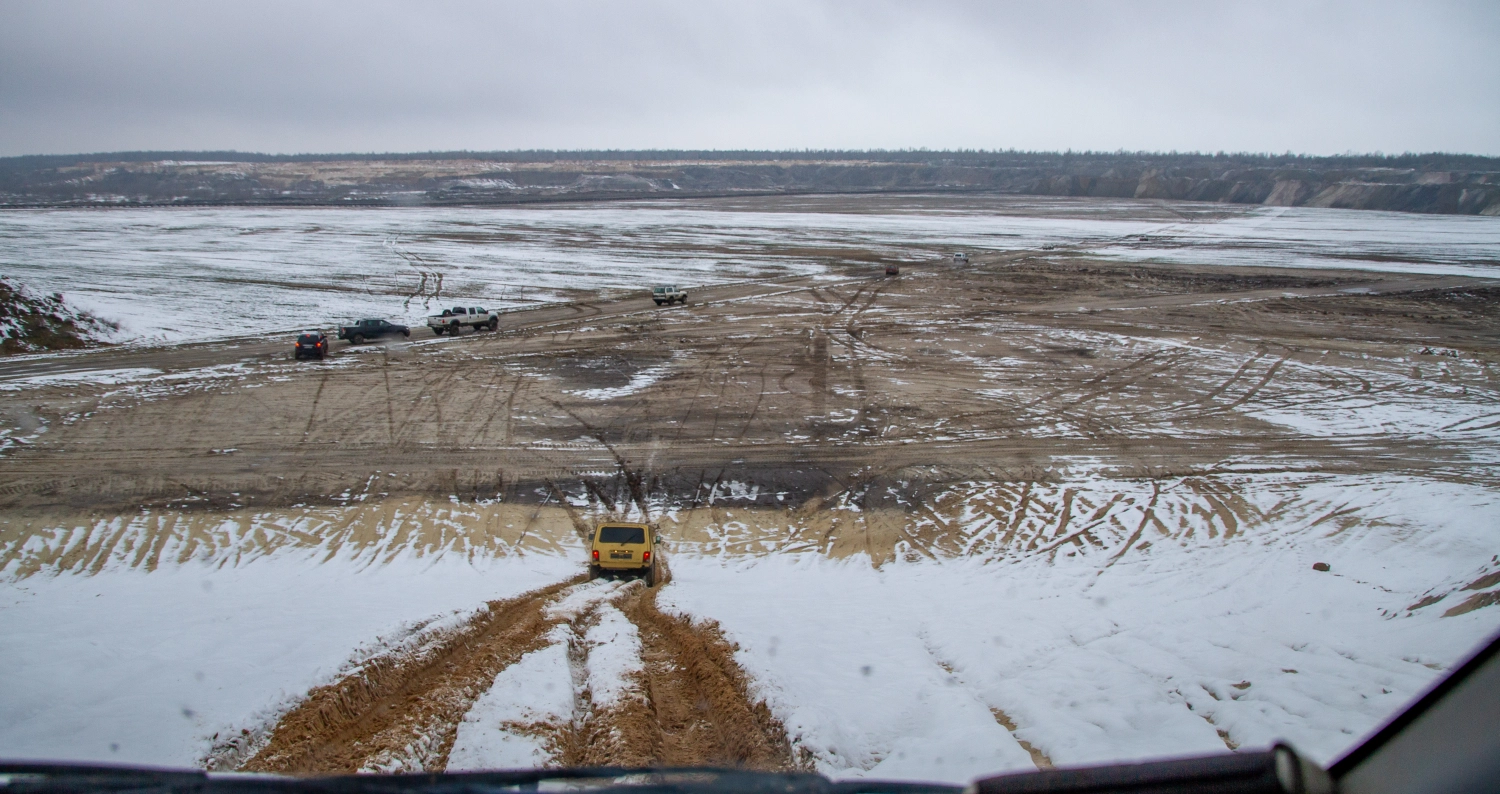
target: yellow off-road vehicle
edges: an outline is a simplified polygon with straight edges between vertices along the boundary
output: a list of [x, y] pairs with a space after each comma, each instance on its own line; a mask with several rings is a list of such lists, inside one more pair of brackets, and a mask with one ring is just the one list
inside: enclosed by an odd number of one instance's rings
[[590, 579], [596, 579], [605, 574], [629, 574], [643, 576], [648, 587], [657, 584], [660, 561], [657, 551], [657, 537], [655, 529], [648, 524], [617, 522], [604, 522], [599, 525], [591, 535], [591, 556], [589, 569]]

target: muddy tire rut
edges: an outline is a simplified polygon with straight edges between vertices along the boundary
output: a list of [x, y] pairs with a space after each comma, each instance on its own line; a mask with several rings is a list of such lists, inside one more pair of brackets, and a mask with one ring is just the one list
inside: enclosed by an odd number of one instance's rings
[[583, 577], [505, 600], [492, 602], [466, 624], [436, 639], [426, 648], [374, 658], [337, 682], [311, 690], [306, 698], [277, 722], [266, 745], [241, 767], [245, 771], [302, 774], [359, 772], [396, 756], [407, 756], [421, 764], [445, 758], [454, 738], [458, 718], [501, 670], [542, 645], [551, 624], [545, 617], [545, 604]]
[[714, 624], [696, 623], [689, 618], [664, 612], [655, 604], [659, 588], [630, 588], [615, 603], [638, 629], [642, 648], [641, 697], [628, 699], [622, 707], [591, 715], [573, 731], [561, 761], [568, 766], [721, 766], [769, 770], [791, 769], [797, 767], [786, 732], [763, 701], [753, 699], [749, 678], [733, 659], [733, 647]]
[[[545, 737], [553, 765], [630, 767], [707, 765], [786, 770], [797, 766], [785, 730], [763, 702], [753, 699], [749, 678], [733, 659], [734, 648], [715, 625], [662, 611], [655, 603], [661, 588], [632, 583], [608, 592], [605, 599], [572, 616], [555, 612], [556, 603], [588, 582], [581, 577], [500, 601], [493, 601], [462, 625], [418, 640], [417, 645], [370, 659], [336, 682], [316, 688], [277, 721], [261, 748], [238, 768], [243, 771], [306, 775], [385, 771], [443, 771], [464, 716], [502, 672], [526, 655], [557, 641], [556, 628], [572, 629], [577, 639], [605, 605], [618, 610], [636, 627], [640, 642], [640, 668], [622, 683], [627, 693], [607, 706], [592, 706], [587, 688], [575, 692], [572, 718], [529, 728], [528, 733]], [[582, 645], [571, 643], [569, 655], [582, 662]]]

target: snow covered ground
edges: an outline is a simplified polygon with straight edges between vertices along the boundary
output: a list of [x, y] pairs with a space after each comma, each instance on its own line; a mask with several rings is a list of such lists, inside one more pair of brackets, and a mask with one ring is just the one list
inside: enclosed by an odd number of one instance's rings
[[[770, 544], [749, 552], [714, 543], [678, 543], [662, 606], [720, 624], [757, 689], [795, 741], [828, 775], [963, 781], [981, 773], [1029, 768], [1041, 758], [1062, 765], [1255, 747], [1283, 738], [1323, 762], [1335, 757], [1500, 626], [1494, 608], [1460, 609], [1500, 586], [1495, 493], [1484, 487], [1420, 479], [1272, 475], [1241, 478], [1237, 492], [1081, 477], [1066, 487], [1081, 522], [1084, 503], [1101, 503], [1086, 541], [1042, 543], [1053, 520], [1034, 509], [1007, 524], [993, 514], [1002, 500], [984, 483], [954, 492], [975, 510], [935, 501], [934, 510], [963, 517], [956, 552], [927, 557], [908, 544], [878, 568], [863, 554], [842, 558]], [[263, 725], [303, 693], [371, 655], [480, 606], [578, 573], [581, 549], [516, 553], [458, 542], [412, 542], [407, 511], [351, 504], [367, 526], [344, 529], [387, 539], [367, 548], [312, 541], [316, 522], [349, 523], [319, 513], [272, 534], [288, 541], [268, 553], [250, 541], [269, 532], [267, 520], [223, 519], [243, 526], [223, 543], [198, 526], [192, 548], [102, 525], [58, 533], [55, 551], [109, 546], [100, 563], [9, 568], [0, 598], [0, 666], [0, 756], [192, 765], [225, 736]], [[577, 691], [606, 706], [639, 668], [639, 642], [631, 622], [606, 602], [618, 585], [602, 582], [575, 588], [553, 612], [596, 610], [598, 621], [577, 632], [559, 624], [548, 644], [503, 672], [460, 724], [451, 768], [531, 765], [547, 758], [547, 746], [526, 726], [573, 715]], [[722, 533], [731, 536], [744, 517], [726, 512]], [[1016, 552], [1001, 536], [1037, 541]], [[1031, 504], [1052, 498], [1034, 489]]]
[[1129, 246], [1105, 245], [1093, 249], [1096, 254], [1123, 260], [1319, 268], [1338, 267], [1363, 270], [1500, 277], [1500, 224], [1490, 217], [1417, 215], [1406, 213], [1279, 207], [1261, 208], [1244, 216], [1208, 223], [1186, 223], [1162, 226]]
[[975, 557], [897, 560], [876, 569], [862, 556], [838, 561], [818, 554], [773, 554], [755, 558], [676, 555], [671, 561], [674, 579], [662, 600], [685, 613], [714, 619], [740, 647], [738, 657], [798, 744], [812, 752], [821, 770], [836, 775], [954, 780], [1003, 769], [1031, 769], [1032, 762], [1002, 726], [1059, 766], [1261, 747], [1281, 738], [1323, 763], [1337, 757], [1500, 626], [1500, 613], [1481, 609], [1444, 616], [1474, 594], [1461, 588], [1499, 566], [1494, 493], [1473, 487], [1409, 481], [1374, 489], [1355, 482], [1328, 482], [1344, 510], [1377, 519], [1347, 531], [1292, 514], [1274, 526], [1224, 539], [1192, 538], [1157, 542], [1143, 553], [1020, 556], [1002, 564]]
[[[1323, 762], [1335, 757], [1500, 626], [1500, 607], [1464, 608], [1500, 593], [1500, 497], [1481, 471], [1414, 476], [1270, 475], [1114, 480], [1080, 469], [1060, 483], [961, 483], [901, 512], [903, 536], [883, 559], [832, 554], [811, 526], [753, 526], [730, 514], [675, 546], [662, 604], [718, 624], [739, 647], [738, 658], [799, 747], [830, 775], [953, 780], [1048, 761], [1061, 765], [1259, 746], [1281, 737]], [[1500, 219], [1272, 208], [1195, 222], [953, 212], [772, 212], [652, 204], [505, 209], [56, 210], [0, 212], [0, 269], [124, 325], [123, 339], [152, 342], [274, 331], [365, 315], [420, 317], [441, 272], [444, 296], [505, 308], [662, 281], [699, 285], [779, 274], [823, 274], [854, 246], [902, 258], [944, 251], [1067, 246], [1117, 260], [1340, 267], [1500, 277]], [[259, 725], [356, 662], [482, 605], [576, 575], [583, 559], [574, 539], [525, 548], [493, 542], [483, 509], [372, 501], [311, 509], [293, 519], [205, 511], [98, 518], [28, 531], [0, 575], [0, 756], [194, 765], [224, 736]], [[1475, 378], [1481, 363], [1442, 355], [1396, 360], [1357, 396], [1327, 398], [1299, 385], [1341, 378], [1337, 358], [1313, 364], [1254, 354], [1241, 369], [1282, 373], [1255, 417], [1318, 438], [1398, 437], [1457, 442], [1494, 435], [1496, 413], [1462, 386], [1400, 374], [1407, 370]], [[549, 644], [504, 671], [464, 719], [450, 760], [454, 769], [537, 764], [548, 750], [523, 726], [572, 714], [576, 686], [606, 704], [639, 663], [633, 624], [601, 601], [608, 586], [577, 589], [600, 619], [581, 633], [559, 629]], [[243, 364], [177, 375], [144, 368], [36, 376], [5, 389], [90, 381], [136, 396], [242, 376]], [[667, 369], [643, 368], [623, 386], [576, 391], [601, 402], [649, 388]], [[44, 425], [5, 431], [0, 450], [46, 430]], [[1488, 446], [1473, 446], [1476, 471], [1492, 458]], [[1078, 335], [1091, 348], [1125, 343]], [[992, 359], [997, 374], [1020, 359]]]
[[417, 630], [467, 614], [488, 600], [508, 597], [576, 574], [578, 561], [547, 554], [467, 559], [460, 554], [426, 558], [410, 554], [374, 566], [369, 559], [323, 558], [304, 552], [260, 558], [240, 565], [202, 559], [149, 571], [116, 563], [95, 574], [36, 575], [0, 586], [0, 664], [6, 682], [0, 686], [0, 757], [192, 766], [198, 764], [218, 739], [258, 725], [291, 705], [311, 687], [333, 681], [345, 665], [410, 638]]
[[923, 212], [917, 199], [910, 208], [833, 212], [802, 209], [774, 212], [719, 205], [692, 208], [667, 202], [522, 208], [18, 210], [0, 213], [0, 270], [42, 292], [60, 291], [75, 305], [122, 324], [120, 341], [176, 341], [321, 327], [367, 315], [414, 321], [451, 301], [509, 308], [664, 282], [698, 286], [766, 276], [819, 273], [855, 248], [909, 261], [933, 260], [947, 249], [994, 250], [1067, 246], [1107, 258], [1213, 264], [1338, 267], [1500, 277], [1500, 218], [1261, 207], [1233, 217], [1178, 222], [1129, 218], [1130, 209], [1155, 206], [1122, 202], [1037, 202], [1037, 215], [1001, 214], [976, 206]]

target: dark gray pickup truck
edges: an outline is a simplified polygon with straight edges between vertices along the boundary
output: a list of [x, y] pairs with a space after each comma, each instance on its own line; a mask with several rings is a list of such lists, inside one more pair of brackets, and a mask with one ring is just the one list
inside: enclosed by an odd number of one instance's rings
[[338, 338], [347, 340], [353, 344], [359, 344], [368, 340], [399, 334], [405, 337], [410, 337], [410, 330], [408, 326], [391, 323], [382, 319], [361, 319], [355, 325], [339, 327]]

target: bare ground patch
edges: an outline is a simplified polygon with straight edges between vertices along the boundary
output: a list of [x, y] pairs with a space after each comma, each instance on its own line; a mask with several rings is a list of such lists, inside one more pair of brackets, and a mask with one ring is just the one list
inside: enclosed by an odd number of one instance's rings
[[[386, 348], [339, 348], [324, 366], [291, 362], [282, 344], [242, 348], [229, 344], [101, 351], [58, 360], [11, 362], [8, 378], [146, 366], [165, 375], [122, 384], [69, 380], [27, 382], [0, 392], [0, 435], [17, 440], [0, 460], [0, 506], [17, 509], [216, 509], [318, 505], [384, 495], [533, 504], [592, 484], [616, 501], [652, 495], [695, 506], [719, 484], [740, 481], [796, 506], [834, 483], [903, 479], [939, 484], [1051, 469], [1082, 455], [1122, 469], [1210, 470], [1231, 460], [1294, 460], [1297, 467], [1341, 472], [1426, 471], [1466, 464], [1471, 446], [1487, 446], [1500, 320], [1494, 289], [1474, 279], [1331, 271], [1109, 265], [1049, 252], [979, 256], [969, 269], [927, 264], [887, 280], [873, 267], [844, 267], [835, 278], [757, 282], [702, 290], [686, 308], [658, 309], [641, 296], [520, 313], [500, 333], [427, 340]], [[1325, 433], [1295, 418], [1356, 411], [1368, 403], [1451, 412], [1455, 446], [1427, 436], [1362, 429]], [[624, 492], [606, 482], [622, 472], [633, 480]]]

